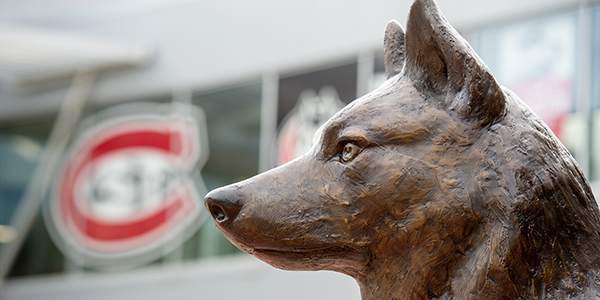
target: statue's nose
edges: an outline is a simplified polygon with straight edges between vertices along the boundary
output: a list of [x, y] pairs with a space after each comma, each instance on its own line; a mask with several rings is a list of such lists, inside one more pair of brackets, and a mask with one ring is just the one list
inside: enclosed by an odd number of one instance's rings
[[228, 226], [237, 216], [242, 206], [241, 201], [238, 201], [239, 196], [236, 196], [235, 189], [230, 186], [226, 186], [212, 191], [208, 194], [206, 196], [204, 200], [205, 206], [215, 221], [216, 224], [220, 226]]

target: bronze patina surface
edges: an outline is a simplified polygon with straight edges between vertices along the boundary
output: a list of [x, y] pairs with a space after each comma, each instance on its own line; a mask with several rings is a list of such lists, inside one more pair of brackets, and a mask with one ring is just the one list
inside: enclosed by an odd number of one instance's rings
[[385, 37], [385, 61], [389, 79], [378, 89], [354, 101], [327, 122], [316, 135], [312, 149], [301, 158], [247, 180], [212, 191], [204, 200], [218, 228], [239, 248], [276, 267], [288, 270], [333, 270], [352, 276], [360, 285], [363, 299], [600, 299], [600, 212], [589, 185], [573, 158], [547, 127], [515, 94], [498, 84], [490, 71], [468, 44], [448, 23], [433, 0], [416, 0], [410, 11], [406, 33], [396, 21], [389, 22]]

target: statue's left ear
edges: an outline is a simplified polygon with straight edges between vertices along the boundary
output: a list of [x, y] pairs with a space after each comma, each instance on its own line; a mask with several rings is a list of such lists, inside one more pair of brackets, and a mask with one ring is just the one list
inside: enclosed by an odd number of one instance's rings
[[401, 26], [396, 20], [391, 20], [388, 24], [386, 28], [384, 40], [384, 53], [385, 71], [388, 79], [389, 78], [398, 74], [402, 71], [405, 58], [405, 36], [404, 31]]
[[416, 0], [412, 5], [408, 19], [405, 44], [406, 52], [406, 57], [404, 74], [420, 84], [424, 88], [445, 96], [449, 108], [456, 110], [466, 119], [475, 121], [483, 126], [493, 123], [503, 117], [506, 105], [504, 93], [491, 72], [462, 36], [450, 25], [440, 11], [434, 0]]

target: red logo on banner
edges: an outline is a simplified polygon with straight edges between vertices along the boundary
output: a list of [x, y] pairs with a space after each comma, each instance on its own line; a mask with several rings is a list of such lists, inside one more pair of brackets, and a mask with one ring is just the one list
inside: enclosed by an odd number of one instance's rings
[[197, 166], [200, 155], [200, 134], [195, 122], [170, 116], [162, 117], [158, 115], [140, 114], [105, 121], [98, 124], [81, 135], [74, 145], [64, 165], [64, 169], [58, 182], [52, 207], [53, 220], [60, 236], [68, 243], [77, 247], [80, 257], [85, 257], [85, 264], [106, 261], [117, 258], [128, 258], [137, 257], [162, 247], [175, 236], [183, 233], [187, 227], [197, 219], [200, 211], [200, 201], [194, 180], [191, 175], [193, 168]]

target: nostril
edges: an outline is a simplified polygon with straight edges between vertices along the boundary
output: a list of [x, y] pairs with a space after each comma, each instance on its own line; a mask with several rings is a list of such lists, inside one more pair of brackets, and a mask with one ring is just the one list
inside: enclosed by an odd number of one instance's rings
[[209, 210], [215, 221], [218, 221], [216, 222], [220, 223], [224, 222], [228, 220], [228, 217], [223, 208], [219, 205], [215, 204], [211, 204], [209, 208]]
[[243, 200], [242, 202], [243, 195], [240, 194], [237, 188], [231, 186], [227, 186], [212, 191], [205, 196], [204, 202], [207, 210], [214, 220], [217, 225], [228, 227], [234, 222], [243, 206]]

